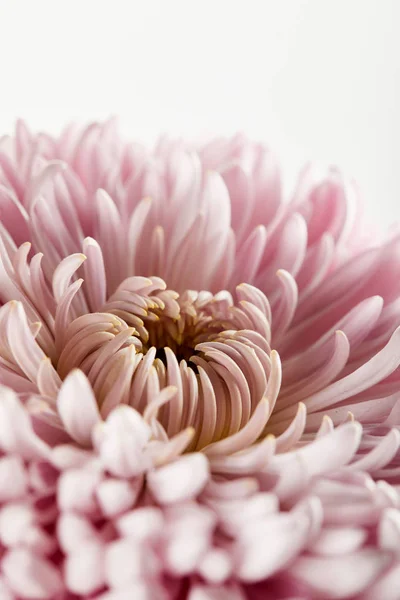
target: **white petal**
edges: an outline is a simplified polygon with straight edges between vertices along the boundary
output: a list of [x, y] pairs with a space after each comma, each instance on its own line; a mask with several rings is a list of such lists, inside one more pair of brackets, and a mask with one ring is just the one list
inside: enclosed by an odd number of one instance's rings
[[132, 537], [138, 541], [159, 537], [161, 534], [163, 526], [163, 516], [160, 509], [153, 507], [141, 507], [126, 513], [117, 520], [116, 525], [121, 537]]
[[312, 553], [328, 556], [343, 555], [358, 550], [366, 540], [367, 536], [367, 532], [364, 528], [350, 527], [328, 527], [323, 529], [315, 542], [311, 547]]
[[396, 429], [392, 429], [387, 435], [383, 437], [379, 443], [369, 452], [350, 465], [350, 468], [361, 471], [373, 472], [378, 470], [390, 463], [397, 453], [400, 445], [400, 431]]
[[163, 504], [168, 504], [187, 500], [196, 497], [203, 489], [209, 477], [209, 464], [207, 459], [202, 453], [194, 453], [183, 456], [176, 461], [167, 465], [154, 470], [148, 473], [147, 480], [148, 486], [157, 501]]
[[113, 479], [109, 478], [101, 482], [97, 488], [96, 492], [100, 507], [105, 517], [110, 518], [114, 517], [128, 510], [135, 505], [138, 496], [142, 488], [142, 480], [138, 478], [132, 482], [124, 480]]
[[2, 561], [2, 570], [11, 588], [17, 596], [25, 598], [31, 598], [37, 600], [45, 600], [56, 597], [58, 593], [62, 591], [62, 581], [60, 573], [50, 561], [45, 560], [26, 550], [20, 549], [15, 549], [3, 556]]
[[264, 527], [253, 525], [251, 535], [248, 531], [245, 538], [238, 547], [238, 565], [236, 573], [239, 578], [246, 582], [255, 582], [269, 577], [282, 568], [298, 554], [307, 541], [308, 537], [310, 522], [303, 514], [289, 520], [278, 515], [266, 522]]
[[374, 581], [390, 562], [390, 555], [374, 549], [366, 549], [349, 555], [322, 558], [303, 556], [299, 558], [290, 570], [292, 575], [326, 598], [345, 599], [362, 592]]
[[101, 588], [104, 584], [104, 550], [103, 546], [97, 543], [84, 543], [77, 548], [76, 551], [69, 555], [65, 562], [65, 579], [68, 590], [79, 595], [86, 595], [94, 592]]
[[65, 379], [60, 389], [57, 399], [57, 409], [67, 431], [75, 441], [84, 446], [91, 446], [92, 429], [100, 420], [100, 416], [95, 397], [90, 384], [88, 380], [82, 371], [75, 369]]
[[151, 430], [138, 412], [129, 406], [121, 405], [112, 411], [104, 424], [100, 425], [100, 429], [93, 438], [104, 466], [112, 473], [121, 477], [132, 477], [141, 474], [151, 466], [150, 459], [143, 453], [146, 445], [151, 436]]
[[392, 508], [390, 508], [385, 511], [379, 526], [378, 532], [379, 546], [385, 550], [393, 550], [399, 557], [400, 553], [400, 511]]
[[64, 512], [59, 518], [57, 524], [57, 537], [64, 553], [68, 554], [89, 543], [96, 543], [99, 539], [99, 535], [89, 519], [85, 517], [72, 512]]
[[48, 446], [40, 439], [34, 433], [29, 415], [25, 408], [15, 393], [10, 389], [0, 385], [0, 447], [7, 452], [16, 454], [28, 459], [37, 458], [44, 458], [49, 456], [50, 450]]
[[99, 471], [95, 469], [84, 468], [82, 469], [69, 469], [62, 474], [58, 482], [58, 503], [61, 510], [68, 511], [76, 511], [84, 514], [88, 514], [96, 511], [97, 505], [95, 498], [95, 491], [100, 481], [101, 477]]
[[125, 588], [132, 584], [142, 580], [146, 577], [151, 577], [157, 574], [158, 568], [158, 563], [153, 553], [143, 545], [136, 542], [132, 539], [121, 539], [108, 544], [105, 557], [105, 574], [106, 580], [111, 589]]

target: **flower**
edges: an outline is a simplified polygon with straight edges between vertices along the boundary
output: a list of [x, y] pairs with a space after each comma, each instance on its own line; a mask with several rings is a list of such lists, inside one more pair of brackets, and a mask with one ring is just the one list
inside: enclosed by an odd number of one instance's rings
[[310, 166], [303, 171], [291, 200], [283, 202], [278, 165], [269, 150], [242, 137], [217, 139], [202, 147], [163, 138], [153, 151], [121, 141], [112, 122], [68, 129], [58, 138], [33, 134], [19, 121], [14, 136], [0, 141], [0, 597], [32, 600], [207, 599], [393, 599], [400, 582], [400, 237], [395, 231], [382, 240], [362, 222], [362, 207], [355, 185], [334, 168], [319, 176]]

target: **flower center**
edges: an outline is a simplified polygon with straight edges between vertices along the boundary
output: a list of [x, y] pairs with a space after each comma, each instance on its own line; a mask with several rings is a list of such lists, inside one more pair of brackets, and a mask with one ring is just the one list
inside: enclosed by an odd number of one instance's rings
[[[152, 348], [156, 348], [156, 360], [161, 360], [166, 367], [168, 366], [166, 348], [172, 351], [178, 363], [185, 361], [189, 367], [198, 373], [195, 357], [202, 354], [196, 348], [202, 343], [213, 340], [229, 326], [229, 310], [233, 303], [232, 298], [226, 293], [215, 296], [208, 292], [187, 291], [179, 297], [175, 292], [169, 292], [171, 298], [177, 303], [176, 312], [164, 314], [164, 310], [159, 309], [149, 318], [144, 317], [144, 326], [148, 334], [141, 338], [144, 354]], [[155, 321], [153, 315], [157, 317]]]
[[[237, 286], [235, 302], [230, 292], [222, 291], [215, 295], [205, 291], [187, 291], [180, 295], [168, 289], [162, 279], [133, 277], [124, 281], [108, 301], [104, 309], [135, 329], [133, 335], [141, 345], [141, 349], [135, 348], [135, 360], [139, 361], [130, 379], [129, 403], [143, 413], [158, 390], [170, 385], [175, 386], [176, 392], [173, 398], [159, 410], [158, 419], [169, 438], [187, 427], [194, 427], [195, 431], [192, 447], [198, 449], [237, 432], [246, 425], [258, 404], [265, 394], [271, 372], [269, 308], [268, 301], [260, 291], [248, 285]], [[107, 413], [107, 402], [103, 394], [99, 393], [103, 413]]]

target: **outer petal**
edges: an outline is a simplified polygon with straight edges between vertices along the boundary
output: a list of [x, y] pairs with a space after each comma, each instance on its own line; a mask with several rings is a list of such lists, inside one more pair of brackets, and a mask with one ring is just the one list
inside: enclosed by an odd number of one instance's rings
[[104, 516], [107, 518], [112, 518], [121, 514], [133, 507], [142, 489], [143, 482], [139, 477], [132, 482], [124, 480], [113, 479], [109, 478], [101, 482], [97, 489], [97, 498]]
[[0, 459], [0, 503], [14, 501], [25, 496], [28, 484], [28, 477], [23, 462], [20, 457], [12, 456], [5, 456]]
[[75, 369], [65, 379], [60, 389], [57, 400], [57, 409], [67, 431], [75, 441], [84, 446], [91, 446], [91, 441], [93, 427], [100, 421], [100, 417], [95, 397], [89, 382], [82, 371]]
[[17, 596], [39, 600], [46, 600], [57, 595], [61, 591], [63, 587], [61, 576], [57, 569], [51, 562], [41, 558], [26, 550], [20, 549], [15, 549], [5, 555], [2, 560], [2, 570], [12, 590]]
[[60, 478], [58, 484], [58, 504], [61, 509], [67, 511], [74, 511], [85, 514], [96, 512], [97, 506], [95, 498], [95, 492], [98, 485], [100, 483], [101, 475], [98, 469], [82, 468], [84, 469], [71, 469], [63, 473]]
[[100, 544], [91, 542], [91, 543], [82, 544], [74, 553], [70, 554], [66, 560], [65, 569], [65, 578], [67, 586], [70, 591], [80, 595], [90, 594], [101, 589], [105, 581], [104, 558], [104, 547]]
[[50, 450], [46, 444], [35, 435], [29, 416], [16, 394], [8, 388], [0, 386], [0, 447], [4, 450], [10, 453], [14, 453], [28, 459], [37, 458], [43, 458], [49, 455]]
[[144, 582], [137, 582], [128, 586], [122, 590], [120, 589], [107, 592], [96, 597], [96, 600], [170, 600], [170, 594], [160, 585], [152, 581], [150, 583]]
[[151, 436], [151, 429], [145, 422], [140, 414], [132, 408], [127, 406], [119, 406], [110, 414], [105, 424], [98, 426], [101, 428], [95, 436], [95, 444], [98, 448], [101, 460], [106, 468], [115, 475], [121, 477], [132, 477], [140, 474], [147, 470], [150, 466], [150, 460], [144, 453], [144, 449]]
[[209, 464], [207, 458], [201, 453], [194, 453], [181, 457], [176, 461], [148, 473], [147, 480], [149, 488], [157, 501], [163, 504], [168, 504], [187, 500], [193, 498], [199, 494], [207, 482], [209, 475]]
[[61, 548], [64, 553], [68, 554], [91, 542], [94, 543], [98, 542], [99, 537], [98, 533], [88, 519], [83, 516], [70, 512], [64, 512], [58, 520], [57, 527], [57, 535]]
[[400, 594], [399, 584], [400, 578], [400, 564], [397, 563], [383, 576], [373, 585], [367, 590], [362, 600], [375, 600], [379, 598], [381, 600], [400, 600]]
[[113, 542], [107, 546], [105, 558], [105, 574], [107, 583], [111, 588], [122, 589], [130, 585], [142, 580], [146, 577], [154, 577], [159, 569], [159, 564], [156, 558], [150, 549], [132, 539], [126, 539]]
[[[241, 540], [238, 550], [239, 554], [237, 574], [240, 579], [249, 583], [265, 579], [284, 567], [295, 557], [306, 544], [310, 531], [310, 522], [303, 514], [287, 520], [283, 514], [271, 518], [268, 522], [261, 523], [261, 528], [253, 524], [252, 535], [247, 535]], [[268, 540], [274, 539], [273, 544]]]
[[304, 556], [298, 559], [290, 572], [298, 579], [306, 583], [313, 590], [327, 599], [343, 599], [352, 597], [365, 590], [383, 571], [390, 562], [390, 555], [375, 549], [367, 549], [339, 557], [329, 557], [321, 558]]

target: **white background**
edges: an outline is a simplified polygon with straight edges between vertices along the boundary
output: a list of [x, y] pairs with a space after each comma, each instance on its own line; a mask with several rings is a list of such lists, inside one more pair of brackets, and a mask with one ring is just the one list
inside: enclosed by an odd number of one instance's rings
[[400, 218], [400, 158], [398, 149], [400, 133], [400, 0], [27, 0], [0, 0], [0, 132], [10, 131], [16, 118], [21, 115], [35, 128], [57, 131], [68, 121], [75, 119], [82, 121], [119, 115], [124, 132], [143, 141], [152, 141], [160, 131], [193, 136], [244, 131], [276, 148], [285, 166], [289, 180], [304, 160], [311, 158], [338, 164], [357, 179], [373, 215], [385, 225]]

